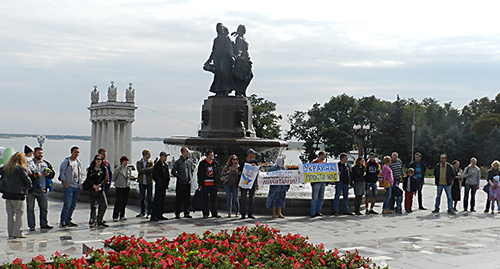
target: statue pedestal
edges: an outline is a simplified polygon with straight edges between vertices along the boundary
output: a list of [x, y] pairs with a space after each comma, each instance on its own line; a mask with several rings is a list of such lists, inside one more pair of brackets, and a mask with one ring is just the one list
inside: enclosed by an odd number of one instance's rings
[[201, 128], [198, 133], [199, 137], [208, 138], [232, 138], [255, 137], [255, 133], [252, 122], [252, 108], [249, 101], [246, 97], [237, 97], [233, 96], [221, 97], [209, 96], [204, 102], [202, 109], [202, 123]]

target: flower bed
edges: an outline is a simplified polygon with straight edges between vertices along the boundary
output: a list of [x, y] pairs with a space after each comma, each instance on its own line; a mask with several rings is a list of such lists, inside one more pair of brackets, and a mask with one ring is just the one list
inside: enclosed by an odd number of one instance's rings
[[307, 238], [297, 234], [282, 235], [278, 230], [256, 223], [255, 227], [250, 228], [243, 226], [230, 232], [222, 231], [217, 234], [207, 231], [202, 235], [182, 233], [176, 238], [170, 241], [164, 238], [159, 239], [154, 242], [147, 242], [143, 238], [132, 236], [115, 236], [105, 241], [105, 245], [113, 250], [106, 252], [102, 249], [94, 250], [86, 254], [85, 258], [69, 258], [58, 253], [52, 257], [54, 261], [48, 265], [42, 256], [35, 257], [30, 263], [22, 264], [22, 259], [16, 259], [12, 264], [3, 264], [0, 268], [208, 268], [329, 268], [380, 268], [370, 261], [370, 259], [359, 256], [358, 252], [341, 254], [337, 250], [331, 251], [325, 251], [322, 244], [316, 246], [307, 242]]

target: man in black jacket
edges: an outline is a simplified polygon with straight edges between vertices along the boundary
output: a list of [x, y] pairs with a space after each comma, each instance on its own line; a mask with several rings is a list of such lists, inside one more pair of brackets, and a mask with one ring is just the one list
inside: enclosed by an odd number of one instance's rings
[[339, 157], [340, 160], [338, 164], [339, 181], [335, 183], [335, 195], [333, 203], [333, 214], [338, 216], [339, 212], [339, 203], [340, 195], [343, 194], [343, 203], [342, 207], [344, 215], [353, 215], [349, 212], [348, 201], [349, 184], [351, 181], [351, 170], [348, 163], [347, 164], [348, 157], [347, 153], [341, 153]]
[[207, 157], [200, 162], [198, 168], [198, 188], [202, 190], [204, 198], [203, 213], [203, 218], [208, 218], [209, 214], [210, 210], [212, 217], [217, 218], [221, 218], [217, 211], [217, 183], [219, 175], [219, 167], [217, 162], [214, 158], [214, 153], [212, 150], [208, 150], [205, 155]]
[[176, 207], [175, 218], [180, 220], [180, 215], [183, 210], [184, 213], [184, 218], [193, 218], [189, 215], [190, 201], [190, 196], [191, 184], [190, 184], [193, 172], [193, 166], [192, 162], [188, 159], [189, 155], [189, 151], [187, 147], [181, 147], [181, 155], [174, 164], [172, 170], [172, 175], [176, 177], [176, 200], [175, 209]]
[[453, 179], [456, 176], [455, 171], [451, 164], [447, 162], [447, 154], [440, 154], [440, 163], [437, 164], [434, 169], [435, 180], [435, 184], [437, 187], [437, 193], [436, 200], [435, 209], [432, 213], [439, 213], [439, 210], [442, 192], [444, 189], [446, 194], [448, 203], [448, 214], [455, 214], [452, 208], [451, 186]]
[[168, 186], [170, 179], [169, 169], [166, 161], [169, 154], [163, 151], [159, 155], [160, 157], [153, 167], [153, 174], [152, 178], [155, 183], [155, 190], [153, 203], [153, 207], [151, 216], [150, 221], [166, 220], [167, 218], [163, 216], [165, 200], [166, 190]]

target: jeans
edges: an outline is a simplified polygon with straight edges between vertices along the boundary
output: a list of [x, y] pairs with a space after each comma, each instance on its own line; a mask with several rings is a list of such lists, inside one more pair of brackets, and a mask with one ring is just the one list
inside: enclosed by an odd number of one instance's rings
[[365, 187], [365, 194], [367, 198], [369, 197], [378, 198], [377, 183], [370, 182], [366, 182]]
[[48, 211], [48, 204], [47, 193], [41, 193], [37, 195], [36, 196], [31, 193], [28, 193], [26, 197], [27, 203], [27, 211], [28, 223], [28, 227], [35, 227], [35, 212], [34, 214], [35, 200], [36, 200], [38, 204], [40, 213], [40, 226], [43, 227], [48, 225], [47, 217]]
[[467, 210], [468, 208], [469, 190], [470, 192], [470, 209], [473, 210], [475, 209], [475, 195], [477, 190], [476, 189], [476, 185], [465, 185], [464, 202], [463, 207], [464, 205], [464, 210]]
[[343, 197], [343, 213], [347, 213], [349, 212], [348, 201], [349, 201], [348, 197], [349, 185], [347, 184], [340, 184], [340, 183], [335, 185], [335, 197], [333, 201], [333, 213], [335, 214], [339, 212], [339, 200], [341, 193]]
[[396, 208], [396, 212], [401, 213], [402, 211], [402, 206], [403, 196], [395, 196]]
[[422, 179], [418, 181], [417, 189], [417, 193], [419, 208], [423, 208], [422, 193], [424, 183], [424, 179]]
[[66, 188], [63, 187], [63, 206], [60, 217], [60, 221], [61, 225], [67, 224], [67, 223], [71, 222], [72, 218], [72, 215], [76, 207], [76, 204], [81, 191], [81, 189], [72, 187]]
[[176, 184], [176, 200], [175, 204], [176, 210], [176, 215], [180, 215], [181, 212], [184, 212], [184, 215], [189, 215], [189, 211], [190, 207], [191, 199], [190, 195], [191, 191], [190, 189], [191, 187], [190, 183], [186, 184]]
[[447, 197], [448, 205], [448, 211], [452, 211], [452, 203], [451, 190], [451, 186], [445, 185], [438, 185], [437, 188], [437, 193], [435, 206], [435, 210], [438, 211], [440, 210], [441, 195], [443, 190], [445, 191]]
[[321, 213], [322, 208], [324, 200], [324, 195], [326, 183], [324, 182], [314, 182], [316, 183], [311, 183], [312, 190], [312, 194], [311, 207], [310, 212], [311, 216], [314, 216]]
[[115, 203], [112, 215], [113, 219], [124, 218], [125, 216], [125, 210], [128, 200], [130, 189], [129, 187], [125, 188], [118, 188], [117, 186], [116, 191]]
[[203, 198], [204, 196], [203, 215], [204, 217], [208, 217], [210, 210], [212, 217], [216, 217], [218, 215], [217, 208], [217, 187], [215, 186], [202, 186]]
[[391, 199], [392, 193], [392, 186], [388, 187], [390, 188], [385, 188], [386, 192], [386, 195], [384, 200], [382, 209], [385, 210], [389, 210], [389, 204]]
[[[105, 214], [107, 207], [107, 201], [106, 196], [104, 192], [104, 190], [98, 191], [92, 189], [89, 191], [90, 213], [90, 220], [95, 221], [99, 223], [103, 222], [103, 218]], [[96, 211], [98, 212], [96, 215]]]
[[[140, 196], [141, 214], [144, 214], [151, 215], [152, 211], [153, 199], [153, 193], [152, 195], [153, 188], [153, 184], [139, 184]], [[147, 213], [146, 210], [146, 203], [147, 205]]]
[[[233, 212], [239, 212], [238, 190], [238, 187], [236, 186], [232, 186], [224, 185], [224, 189], [226, 193], [226, 201], [228, 213], [230, 214]], [[232, 210], [233, 206], [233, 204], [235, 209], [234, 211]]]
[[248, 194], [249, 203], [248, 206], [248, 216], [253, 216], [254, 209], [255, 205], [255, 198], [254, 200], [256, 188], [256, 184], [254, 184], [251, 189], [245, 189], [241, 188], [240, 203], [240, 212], [242, 217], [245, 217], [247, 213], [247, 209], [246, 205], [247, 195]]

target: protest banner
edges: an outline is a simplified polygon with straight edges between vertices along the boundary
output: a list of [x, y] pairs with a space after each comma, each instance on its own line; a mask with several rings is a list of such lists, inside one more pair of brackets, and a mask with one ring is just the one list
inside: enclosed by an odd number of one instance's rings
[[245, 163], [240, 180], [239, 185], [242, 188], [247, 189], [251, 189], [259, 173], [259, 170], [260, 166], [253, 166], [249, 163]]
[[318, 163], [302, 164], [299, 168], [302, 175], [304, 179], [303, 183], [316, 182], [338, 182], [338, 163], [336, 162], [334, 163]]
[[262, 185], [285, 185], [298, 184], [303, 183], [303, 180], [298, 170], [276, 170], [278, 171], [264, 172], [260, 172], [259, 175], [259, 184]]

